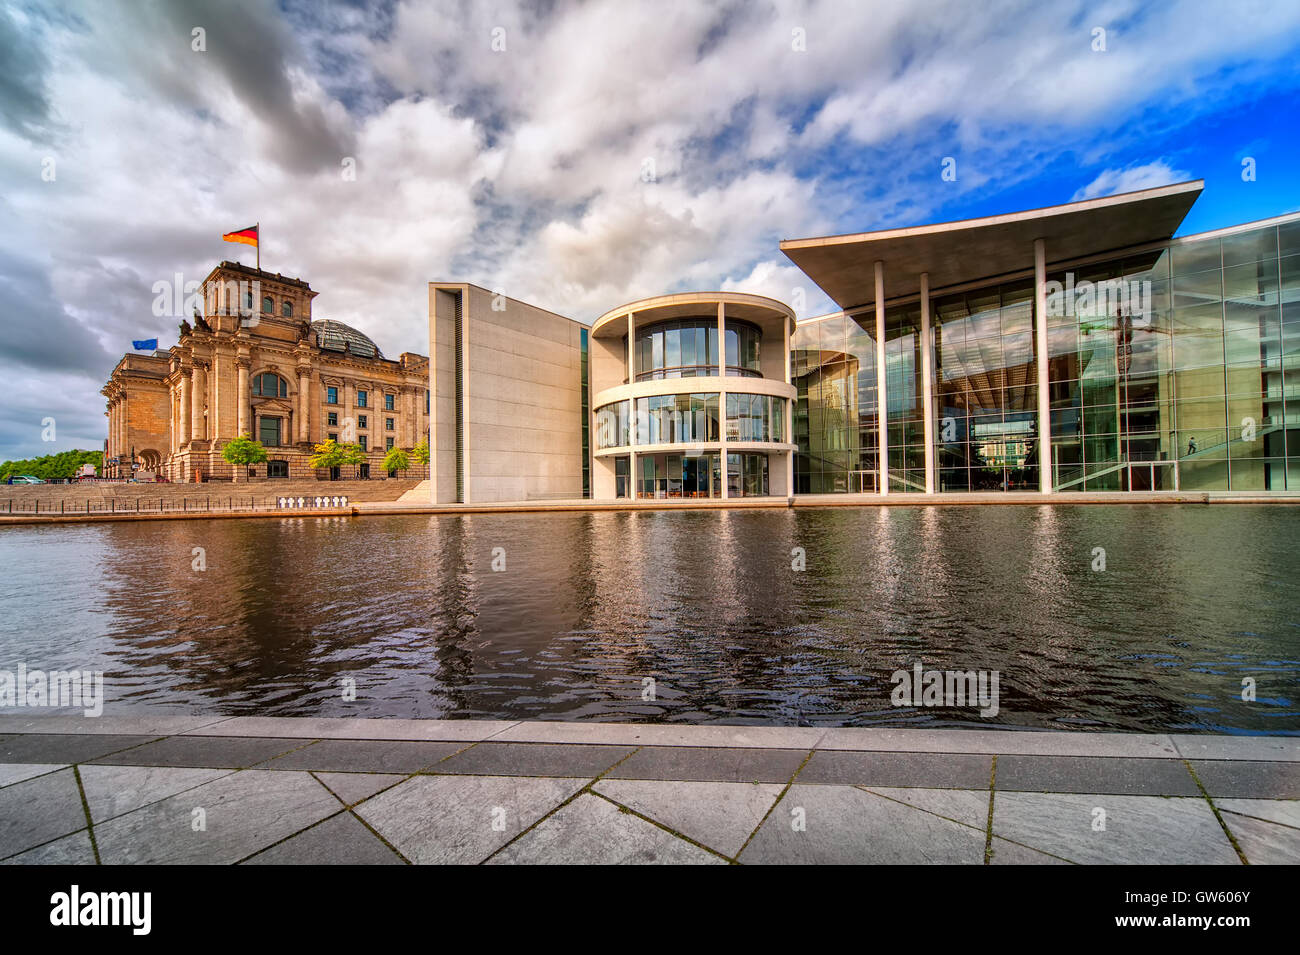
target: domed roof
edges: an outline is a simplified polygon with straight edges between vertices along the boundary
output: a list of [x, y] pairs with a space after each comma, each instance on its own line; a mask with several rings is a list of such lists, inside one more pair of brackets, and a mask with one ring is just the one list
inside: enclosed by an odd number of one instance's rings
[[351, 354], [361, 357], [382, 359], [384, 356], [378, 347], [368, 336], [352, 327], [340, 322], [328, 319], [311, 321], [311, 329], [315, 333], [318, 346], [325, 350], [341, 352], [345, 350], [345, 345]]

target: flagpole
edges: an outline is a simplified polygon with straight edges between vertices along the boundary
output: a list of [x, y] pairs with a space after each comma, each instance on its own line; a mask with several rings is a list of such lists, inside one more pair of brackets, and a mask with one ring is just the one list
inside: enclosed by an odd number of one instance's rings
[[257, 243], [255, 247], [257, 255], [257, 269], [260, 274], [260, 219], [255, 225], [257, 236]]

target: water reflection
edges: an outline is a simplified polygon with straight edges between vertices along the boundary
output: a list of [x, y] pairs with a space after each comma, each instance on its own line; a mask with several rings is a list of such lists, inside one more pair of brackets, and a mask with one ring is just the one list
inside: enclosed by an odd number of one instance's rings
[[[110, 711], [141, 705], [272, 715], [472, 717], [845, 724], [989, 725], [971, 711], [891, 707], [889, 675], [920, 661], [928, 668], [999, 670], [1003, 691], [996, 724], [1087, 728], [1297, 732], [1300, 621], [1294, 541], [1300, 513], [1287, 507], [948, 507], [586, 513], [158, 522], [11, 528], [0, 534], [1, 665], [104, 669]], [[1258, 703], [1239, 699], [1246, 675], [1258, 681]], [[791, 570], [796, 547], [806, 549], [806, 571]], [[1106, 570], [1093, 571], [1094, 548], [1105, 548]], [[193, 569], [201, 546], [207, 569]]]

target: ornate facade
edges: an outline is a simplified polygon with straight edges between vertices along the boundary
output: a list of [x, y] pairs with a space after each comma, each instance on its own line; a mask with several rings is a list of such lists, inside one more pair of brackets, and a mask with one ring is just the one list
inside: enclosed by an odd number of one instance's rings
[[428, 438], [429, 359], [409, 351], [390, 361], [366, 335], [337, 321], [311, 319], [315, 293], [305, 281], [224, 261], [203, 280], [198, 293], [203, 304], [190, 321], [181, 321], [178, 343], [166, 351], [123, 356], [102, 392], [107, 399], [108, 434], [104, 473], [112, 478], [130, 476], [132, 463], [176, 481], [232, 480], [236, 469], [221, 458], [221, 448], [236, 435], [246, 434], [265, 445], [269, 461], [249, 468], [251, 478], [328, 478], [307, 464], [313, 446], [329, 438], [364, 445], [368, 456], [359, 476], [381, 477], [381, 463], [388, 447], [410, 448]]

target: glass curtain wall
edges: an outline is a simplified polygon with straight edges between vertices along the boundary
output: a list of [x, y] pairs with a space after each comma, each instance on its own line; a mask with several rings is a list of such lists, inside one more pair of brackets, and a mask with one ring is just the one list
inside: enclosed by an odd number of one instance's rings
[[792, 370], [797, 393], [792, 418], [793, 439], [799, 448], [795, 460], [795, 492], [800, 493], [867, 492], [876, 491], [878, 440], [875, 341], [873, 321], [837, 316], [797, 326], [792, 335]]
[[[886, 308], [885, 331], [886, 394], [888, 403], [888, 420], [889, 479], [891, 492], [925, 492], [923, 380], [921, 346], [921, 310], [918, 302]], [[858, 321], [868, 321], [868, 316], [863, 314]], [[869, 318], [874, 322], [874, 309]]]
[[719, 393], [702, 393], [656, 396], [637, 399], [637, 441], [638, 445], [703, 442], [715, 442], [719, 440]]
[[1034, 356], [1033, 281], [1026, 281], [933, 298], [931, 311], [935, 346], [934, 402], [936, 455], [936, 488], [940, 491], [1038, 490], [1037, 380]]

